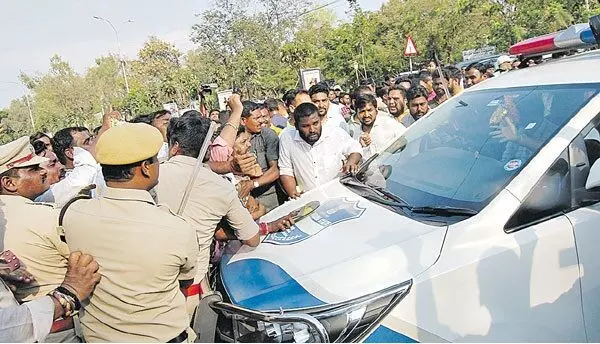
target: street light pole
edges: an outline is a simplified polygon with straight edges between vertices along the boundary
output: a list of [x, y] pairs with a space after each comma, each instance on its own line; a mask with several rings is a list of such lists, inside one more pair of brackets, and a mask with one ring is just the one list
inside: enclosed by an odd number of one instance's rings
[[97, 16], [93, 16], [94, 19], [103, 21], [109, 24], [112, 29], [114, 32], [116, 38], [118, 51], [119, 59], [121, 66], [122, 73], [124, 78], [125, 86], [127, 94], [129, 94], [129, 88], [127, 76], [125, 66], [125, 62], [121, 57], [121, 49], [120, 42], [117, 30], [116, 29], [110, 20], [102, 17]]

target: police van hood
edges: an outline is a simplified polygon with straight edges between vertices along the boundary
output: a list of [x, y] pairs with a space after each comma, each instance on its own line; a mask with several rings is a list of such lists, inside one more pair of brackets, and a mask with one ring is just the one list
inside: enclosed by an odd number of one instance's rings
[[270, 221], [286, 214], [311, 201], [319, 201], [320, 205], [310, 216], [300, 221], [287, 232], [273, 234], [266, 236], [257, 248], [229, 245], [221, 261], [221, 276], [224, 288], [232, 303], [251, 309], [265, 311], [282, 309], [287, 310], [331, 304], [346, 301], [375, 292], [410, 279], [426, 270], [435, 262], [440, 253], [447, 226], [437, 226], [425, 224], [388, 210], [357, 195], [335, 180], [303, 195], [300, 199], [288, 202], [266, 215], [261, 221]]

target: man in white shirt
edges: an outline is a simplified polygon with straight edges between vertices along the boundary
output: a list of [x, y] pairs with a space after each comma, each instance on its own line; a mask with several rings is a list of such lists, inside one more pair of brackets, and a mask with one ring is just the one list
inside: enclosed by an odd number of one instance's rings
[[338, 127], [322, 126], [318, 107], [311, 103], [304, 103], [296, 108], [294, 114], [297, 131], [292, 135], [287, 135], [280, 138], [280, 156], [279, 160], [280, 178], [286, 193], [292, 198], [297, 198], [303, 192], [308, 191], [338, 177], [340, 173], [357, 173], [361, 157], [361, 148], [359, 143], [351, 138], [345, 131]]
[[[73, 147], [73, 163], [74, 167], [66, 173], [64, 178], [57, 182], [51, 185], [47, 191], [36, 199], [37, 202], [54, 203], [59, 206], [63, 206], [71, 199], [78, 195], [81, 190], [93, 184], [96, 185], [97, 190], [93, 194], [105, 187], [100, 166], [95, 160], [91, 153], [84, 149], [79, 147]], [[41, 156], [46, 156], [46, 151]]]
[[344, 118], [341, 113], [341, 106], [331, 103], [328, 96], [329, 92], [329, 87], [323, 83], [318, 83], [318, 84], [311, 86], [308, 92], [311, 98], [311, 100], [318, 109], [318, 113], [322, 120], [323, 127], [328, 126], [339, 127], [348, 133], [348, 126]]
[[[54, 152], [59, 160], [66, 168], [65, 178], [54, 184], [43, 194], [36, 198], [36, 202], [41, 202], [54, 203], [59, 206], [62, 206], [75, 196], [84, 188], [88, 187], [92, 184], [96, 185], [96, 189], [95, 193], [101, 190], [105, 187], [100, 166], [96, 161], [91, 153], [94, 149], [94, 143], [89, 132], [86, 128], [74, 127], [59, 130], [55, 135], [52, 141]], [[41, 152], [37, 155], [45, 156], [46, 152]]]
[[377, 99], [371, 94], [364, 94], [357, 97], [355, 102], [355, 106], [360, 118], [361, 124], [356, 126], [355, 130], [353, 130], [353, 138], [359, 142], [363, 148], [363, 156], [366, 160], [374, 154], [382, 151], [394, 140], [401, 136], [407, 128], [386, 114], [382, 115], [378, 114], [377, 104]]

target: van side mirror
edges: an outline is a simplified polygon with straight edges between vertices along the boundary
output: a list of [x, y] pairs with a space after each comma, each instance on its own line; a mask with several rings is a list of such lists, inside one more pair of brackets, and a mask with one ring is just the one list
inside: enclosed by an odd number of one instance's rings
[[599, 159], [591, 166], [589, 174], [585, 186], [586, 190], [591, 190], [595, 188], [600, 187], [600, 159]]

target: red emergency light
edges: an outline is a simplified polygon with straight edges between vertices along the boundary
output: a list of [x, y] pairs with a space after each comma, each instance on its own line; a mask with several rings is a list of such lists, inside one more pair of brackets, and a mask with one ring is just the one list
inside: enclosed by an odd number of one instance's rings
[[535, 55], [548, 54], [561, 51], [586, 48], [590, 48], [597, 44], [597, 40], [593, 31], [593, 27], [597, 26], [596, 22], [600, 20], [596, 17], [592, 17], [589, 23], [574, 24], [565, 30], [536, 37], [525, 40], [514, 45], [509, 48], [509, 54], [514, 55], [528, 56]]
[[514, 55], [531, 55], [539, 53], [542, 53], [554, 50], [557, 48], [554, 44], [554, 39], [559, 33], [557, 32], [549, 34], [528, 39], [518, 43], [514, 45], [509, 48], [509, 54]]

